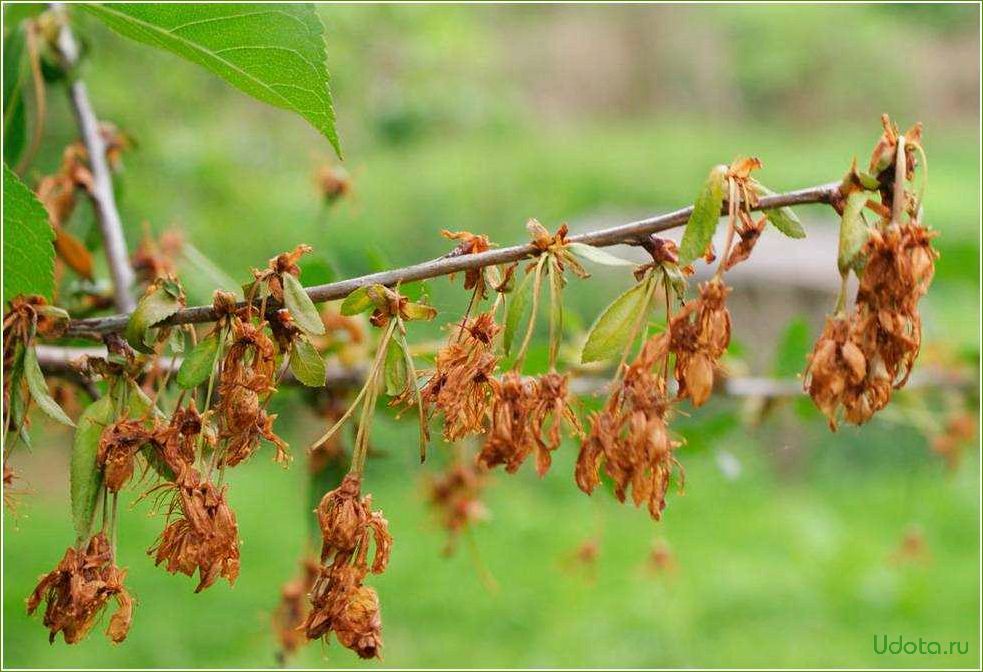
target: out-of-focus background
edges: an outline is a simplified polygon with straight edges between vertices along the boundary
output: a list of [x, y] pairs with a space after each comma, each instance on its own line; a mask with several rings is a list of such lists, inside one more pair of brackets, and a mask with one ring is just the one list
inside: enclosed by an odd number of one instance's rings
[[[969, 374], [969, 396], [956, 383], [904, 393], [867, 426], [831, 433], [805, 400], [719, 399], [675, 423], [687, 476], [686, 495], [672, 495], [662, 523], [600, 491], [588, 499], [572, 482], [576, 444], [565, 444], [542, 481], [527, 466], [515, 477], [496, 472], [484, 498], [490, 516], [450, 558], [441, 556], [446, 537], [422, 497], [425, 476], [446, 464], [450, 449], [438, 441], [426, 466], [417, 464], [414, 426], [381, 413], [365, 486], [389, 520], [396, 541], [389, 570], [371, 581], [382, 598], [386, 666], [975, 666], [979, 664], [979, 446], [977, 436], [947, 449], [952, 420], [978, 421], [979, 297], [979, 7], [874, 5], [825, 7], [515, 6], [322, 6], [336, 109], [353, 192], [328, 207], [317, 192], [313, 174], [331, 160], [329, 145], [300, 119], [250, 100], [192, 64], [124, 40], [74, 11], [88, 54], [82, 71], [98, 113], [137, 140], [117, 184], [130, 243], [177, 226], [188, 243], [239, 282], [273, 255], [304, 241], [342, 277], [426, 259], [450, 249], [440, 229], [482, 231], [502, 245], [524, 241], [527, 217], [584, 231], [689, 204], [711, 166], [750, 153], [762, 159], [761, 181], [778, 191], [838, 180], [855, 156], [865, 163], [886, 111], [903, 127], [922, 120], [930, 166], [926, 222], [940, 231], [937, 279], [923, 305], [925, 345], [918, 370], [930, 375]], [[233, 589], [223, 582], [196, 596], [191, 580], [155, 569], [145, 552], [163, 525], [144, 502], [125, 507], [119, 553], [138, 603], [127, 643], [114, 648], [97, 632], [80, 646], [50, 645], [39, 618], [24, 614], [24, 598], [73, 539], [67, 496], [68, 433], [34, 418], [35, 450], [14, 458], [27, 489], [15, 518], [4, 512], [4, 663], [21, 667], [263, 666], [275, 663], [270, 616], [303, 548], [309, 515], [303, 449], [325, 426], [294, 391], [277, 395], [278, 427], [298, 457], [288, 471], [269, 463], [267, 450], [230, 474], [230, 495], [243, 539], [241, 576]], [[800, 208], [809, 238], [793, 242], [769, 235], [733, 282], [734, 342], [728, 364], [734, 375], [794, 378], [834, 301], [836, 218], [827, 207]], [[592, 281], [572, 280], [567, 295], [570, 350], [600, 309], [630, 282], [627, 273], [598, 267]], [[52, 171], [75, 132], [65, 97], [54, 87], [37, 175]], [[968, 643], [966, 655], [877, 654], [873, 640], [880, 638]], [[310, 667], [366, 665], [340, 646], [313, 644], [287, 663]], [[460, 314], [466, 301], [460, 286], [441, 279], [428, 284], [443, 323]], [[191, 302], [206, 302], [217, 279], [191, 263], [183, 268]], [[93, 223], [86, 205], [69, 227], [84, 239]]]

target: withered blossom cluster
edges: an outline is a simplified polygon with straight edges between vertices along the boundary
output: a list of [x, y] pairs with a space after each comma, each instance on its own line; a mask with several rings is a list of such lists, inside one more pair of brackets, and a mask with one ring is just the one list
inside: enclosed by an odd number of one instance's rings
[[[399, 286], [367, 285], [350, 294], [337, 313], [314, 314], [316, 326], [347, 335], [342, 342], [310, 326], [310, 313], [297, 307], [299, 259], [311, 249], [306, 244], [272, 258], [244, 289], [246, 304], [218, 291], [212, 305], [218, 319], [206, 336], [215, 353], [165, 415], [157, 405], [168, 379], [149, 374], [177, 332], [158, 319], [134, 346], [152, 359], [136, 354], [119, 335], [107, 337], [108, 358], [90, 360], [77, 368], [87, 378], [102, 376], [114, 407], [99, 436], [94, 457], [102, 512], [101, 526], [86, 527], [55, 568], [42, 577], [27, 603], [31, 614], [45, 602], [44, 626], [70, 644], [82, 640], [111, 600], [119, 605], [106, 628], [111, 641], [123, 641], [131, 625], [133, 605], [115, 556], [118, 494], [151, 476], [153, 483], [144, 491], [166, 515], [163, 530], [147, 551], [156, 566], [197, 579], [196, 592], [238, 577], [240, 557], [237, 518], [229, 504], [224, 472], [250, 459], [265, 441], [274, 445], [274, 462], [289, 464], [288, 445], [276, 433], [268, 405], [300, 344], [315, 356], [342, 343], [353, 360], [361, 362], [369, 341], [358, 318], [382, 331], [365, 385], [349, 407], [341, 396], [311, 396], [332, 427], [308, 454], [315, 500], [331, 486], [313, 476], [352, 466], [339, 485], [320, 497], [315, 513], [320, 537], [320, 557], [303, 557], [299, 574], [284, 587], [272, 622], [283, 659], [309, 640], [334, 638], [362, 658], [381, 657], [382, 627], [378, 594], [365, 580], [386, 570], [393, 542], [386, 520], [362, 491], [369, 427], [382, 388], [396, 405], [418, 404], [421, 416], [421, 457], [425, 457], [430, 423], [439, 415], [446, 443], [477, 437], [474, 459], [457, 459], [427, 483], [427, 497], [449, 537], [448, 552], [471, 524], [487, 515], [481, 499], [489, 471], [499, 466], [513, 474], [532, 456], [538, 475], [546, 475], [566, 433], [580, 440], [573, 480], [589, 495], [608, 477], [619, 502], [630, 501], [660, 521], [672, 486], [683, 489], [686, 474], [676, 454], [683, 444], [669, 427], [680, 403], [701, 407], [711, 396], [732, 336], [725, 271], [749, 258], [773, 212], [752, 216], [765, 189], [750, 175], [762, 165], [756, 158], [741, 158], [711, 173], [723, 193], [707, 211], [714, 223], [726, 203], [727, 237], [718, 259], [708, 233], [689, 258], [717, 264], [716, 272], [686, 301], [685, 278], [693, 269], [679, 263], [679, 246], [654, 236], [638, 242], [654, 260], [634, 269], [641, 296], [606, 403], [581, 427], [569, 373], [557, 369], [562, 338], [562, 295], [568, 272], [587, 278], [579, 256], [596, 261], [604, 254], [569, 240], [566, 224], [552, 234], [535, 219], [526, 224], [533, 242], [522, 288], [514, 288], [518, 265], [465, 270], [463, 287], [472, 294], [468, 307], [436, 353], [432, 370], [418, 378], [406, 337], [408, 321], [433, 319], [435, 308], [402, 295]], [[860, 281], [853, 306], [831, 316], [808, 362], [804, 385], [834, 429], [839, 418], [859, 425], [884, 406], [909, 377], [922, 342], [918, 302], [930, 285], [937, 255], [922, 221], [920, 197], [905, 188], [921, 158], [919, 125], [903, 136], [885, 119], [885, 131], [871, 159], [868, 176], [854, 171], [832, 203], [840, 212], [852, 191], [864, 190], [879, 221], [867, 229], [852, 267]], [[72, 214], [76, 190], [92, 186], [83, 149], [68, 148], [58, 173], [43, 180], [37, 189], [55, 227], [61, 258], [84, 276], [86, 259], [58, 229]], [[4, 367], [16, 368], [36, 336], [60, 336], [65, 322], [40, 298], [16, 297], [4, 319]], [[173, 281], [175, 238], [158, 243], [146, 237], [133, 261], [150, 294]], [[548, 371], [534, 376], [523, 374], [525, 353], [534, 332], [541, 293], [549, 298]], [[4, 423], [24, 430], [24, 380], [4, 375]], [[447, 256], [476, 255], [492, 249], [487, 235], [442, 231], [456, 245]], [[351, 185], [341, 172], [323, 171], [317, 178], [326, 201], [347, 195]], [[951, 422], [936, 442], [941, 454], [972, 433], [964, 420]], [[361, 406], [351, 458], [335, 432]], [[654, 546], [649, 564], [659, 572], [675, 565], [667, 545]], [[508, 352], [524, 314], [521, 301], [531, 296], [532, 308], [518, 352]], [[647, 321], [661, 286], [665, 293], [665, 322], [654, 328]], [[594, 539], [578, 553], [583, 564], [594, 564], [599, 549]], [[16, 479], [4, 453], [4, 501]], [[147, 395], [141, 412], [131, 395]], [[495, 303], [479, 307], [492, 294]]]
[[[379, 511], [372, 511], [371, 495], [361, 496], [361, 475], [348, 473], [339, 487], [325, 494], [316, 511], [322, 537], [320, 565], [310, 591], [311, 608], [302, 626], [308, 639], [327, 638], [332, 632], [341, 644], [363, 658], [380, 657], [382, 648], [381, 619], [378, 596], [374, 589], [363, 583], [369, 572], [378, 574], [384, 571], [389, 561], [392, 540], [386, 520]], [[370, 544], [375, 544], [370, 565], [369, 558]]]
[[490, 427], [485, 441], [477, 457], [478, 463], [489, 469], [502, 464], [509, 473], [515, 473], [530, 455], [535, 454], [536, 471], [541, 476], [546, 474], [552, 463], [551, 453], [559, 447], [562, 441], [561, 425], [565, 422], [576, 432], [581, 432], [580, 423], [572, 407], [569, 391], [569, 376], [552, 371], [535, 378], [527, 378], [516, 372], [510, 371], [491, 381], [492, 391], [490, 411]]
[[[890, 402], [893, 391], [906, 385], [921, 347], [921, 319], [917, 304], [930, 285], [938, 255], [930, 243], [937, 233], [924, 227], [921, 221], [921, 206], [917, 198], [904, 187], [904, 179], [912, 180], [917, 162], [915, 149], [920, 141], [921, 128], [918, 124], [902, 136], [885, 116], [883, 134], [872, 155], [869, 170], [878, 188], [881, 202], [873, 209], [882, 215], [875, 226], [869, 227], [855, 268], [859, 277], [859, 284], [852, 311], [841, 310], [827, 319], [826, 325], [809, 358], [804, 378], [805, 388], [835, 431], [840, 418], [851, 424], [863, 424]], [[907, 139], [903, 152], [899, 151], [900, 137]], [[895, 193], [898, 185], [902, 187], [902, 193]], [[896, 174], [899, 167], [905, 175]]]

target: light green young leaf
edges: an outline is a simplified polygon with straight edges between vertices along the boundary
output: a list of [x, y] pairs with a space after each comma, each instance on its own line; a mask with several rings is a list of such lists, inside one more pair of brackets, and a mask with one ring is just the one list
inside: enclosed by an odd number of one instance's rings
[[344, 300], [340, 308], [341, 314], [347, 316], [353, 316], [374, 308], [374, 301], [369, 295], [368, 290], [368, 286], [362, 286], [352, 291]]
[[863, 262], [860, 253], [868, 237], [868, 228], [862, 216], [862, 212], [869, 197], [868, 193], [864, 191], [855, 191], [849, 195], [845, 204], [840, 226], [838, 260], [837, 260], [840, 273], [845, 275], [850, 270], [859, 271]]
[[5, 163], [3, 169], [3, 253], [2, 294], [3, 304], [17, 295], [39, 295], [50, 299], [53, 287], [54, 258], [53, 233], [45, 208]]
[[402, 309], [405, 314], [405, 319], [410, 320], [421, 320], [428, 321], [434, 319], [437, 314], [437, 309], [427, 303], [411, 302], [407, 302]]
[[321, 335], [325, 333], [324, 324], [316, 307], [296, 277], [289, 273], [284, 273], [282, 277], [284, 294], [284, 303], [297, 326], [308, 334]]
[[586, 364], [611, 358], [622, 351], [626, 345], [635, 321], [639, 319], [639, 312], [646, 309], [650, 279], [637, 284], [616, 298], [599, 316], [590, 329], [581, 356], [581, 361]]
[[34, 347], [28, 347], [25, 353], [24, 360], [24, 374], [27, 381], [31, 397], [46, 414], [54, 420], [71, 427], [75, 427], [75, 424], [49, 394], [48, 388], [39, 364]]
[[406, 389], [409, 379], [406, 354], [400, 342], [396, 339], [392, 339], [388, 345], [384, 367], [384, 379], [386, 394], [390, 396], [395, 396], [400, 394]]
[[179, 292], [177, 297], [171, 289], [163, 285], [155, 287], [141, 298], [135, 310], [131, 315], [124, 333], [126, 339], [133, 348], [140, 352], [150, 354], [154, 352], [148, 332], [153, 326], [185, 307], [185, 299]]
[[324, 386], [326, 381], [326, 368], [324, 360], [312, 343], [305, 338], [299, 338], [294, 341], [291, 348], [289, 367], [296, 379], [306, 386], [318, 388]]
[[103, 474], [97, 463], [98, 446], [102, 432], [113, 420], [114, 412], [114, 399], [107, 395], [88, 406], [81, 414], [74, 437], [70, 465], [70, 489], [73, 520], [76, 533], [81, 540], [87, 538], [90, 532], [103, 479]]
[[714, 235], [721, 212], [726, 190], [726, 166], [718, 165], [711, 170], [694, 204], [692, 212], [688, 220], [679, 250], [679, 264], [686, 265], [703, 255]]
[[506, 316], [503, 337], [503, 349], [506, 356], [510, 354], [512, 344], [517, 330], [525, 315], [528, 311], [534, 273], [528, 273], [509, 298], [507, 305]]
[[624, 266], [633, 267], [637, 264], [631, 261], [615, 256], [604, 250], [594, 246], [574, 242], [567, 244], [567, 248], [573, 253], [582, 258], [595, 263], [608, 266]]
[[208, 69], [242, 91], [268, 104], [297, 113], [323, 134], [341, 157], [330, 91], [330, 77], [327, 70], [323, 26], [312, 5], [295, 3], [271, 4], [206, 3], [152, 4], [115, 3], [82, 5], [118, 33], [133, 40], [169, 51]]
[[[791, 208], [787, 207], [765, 210], [764, 213], [770, 223], [782, 233], [788, 237], [796, 239], [801, 239], [806, 237], [806, 233], [802, 225], [797, 216]], [[776, 193], [756, 181], [753, 184], [756, 192], [762, 196], [771, 196]]]
[[216, 332], [198, 343], [184, 358], [176, 376], [176, 384], [184, 389], [192, 389], [203, 383], [213, 371], [218, 351], [220, 333]]

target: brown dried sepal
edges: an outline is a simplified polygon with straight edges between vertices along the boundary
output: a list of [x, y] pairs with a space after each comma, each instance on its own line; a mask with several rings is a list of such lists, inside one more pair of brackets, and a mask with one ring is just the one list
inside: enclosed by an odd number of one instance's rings
[[[445, 256], [452, 257], [481, 253], [489, 250], [491, 246], [489, 239], [486, 235], [474, 234], [467, 231], [452, 232], [447, 230], [441, 230], [441, 235], [446, 239], [460, 241], [454, 249]], [[465, 270], [464, 288], [469, 291], [478, 288], [481, 296], [485, 296], [485, 288], [483, 280], [483, 269], [479, 268]], [[449, 278], [453, 281], [453, 273]]]

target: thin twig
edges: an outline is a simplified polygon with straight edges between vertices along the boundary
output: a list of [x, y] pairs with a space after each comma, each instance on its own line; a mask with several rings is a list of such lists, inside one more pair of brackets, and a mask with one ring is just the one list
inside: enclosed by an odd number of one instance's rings
[[[409, 266], [307, 288], [306, 292], [314, 302], [342, 299], [360, 287], [372, 284], [380, 284], [388, 286], [438, 277], [467, 270], [515, 262], [539, 255], [539, 249], [529, 244], [494, 249], [480, 253], [440, 258]], [[692, 206], [668, 213], [608, 228], [570, 236], [567, 241], [602, 247], [632, 243], [648, 235], [685, 225], [692, 211]], [[796, 205], [827, 203], [839, 192], [840, 183], [836, 182], [760, 198], [753, 210], [763, 210]], [[92, 337], [124, 329], [129, 315], [116, 315], [107, 317], [74, 320], [69, 324], [68, 333], [73, 336]], [[213, 322], [219, 317], [211, 306], [198, 306], [181, 310], [162, 322], [161, 326]]]
[[91, 104], [85, 84], [73, 71], [78, 64], [79, 48], [68, 22], [62, 3], [50, 3], [50, 7], [60, 17], [60, 26], [56, 46], [70, 81], [68, 87], [70, 100], [82, 140], [87, 152], [92, 178], [92, 186], [89, 192], [100, 228], [114, 291], [114, 304], [120, 312], [131, 312], [136, 305], [131, 290], [134, 280], [134, 273], [129, 261], [128, 252], [106, 156], [106, 144], [100, 130], [99, 123]]

